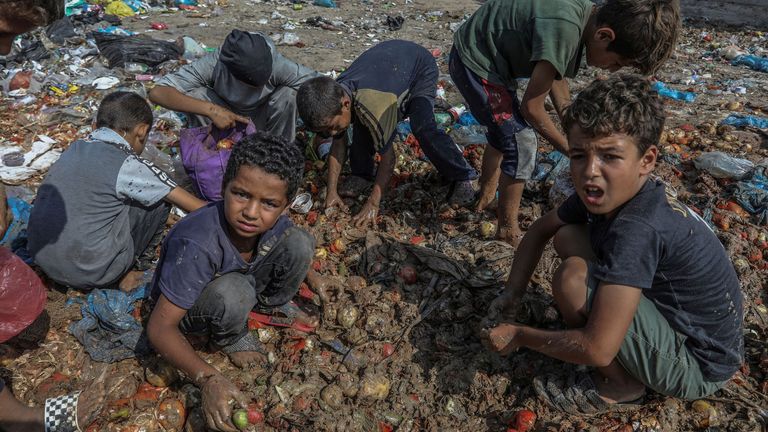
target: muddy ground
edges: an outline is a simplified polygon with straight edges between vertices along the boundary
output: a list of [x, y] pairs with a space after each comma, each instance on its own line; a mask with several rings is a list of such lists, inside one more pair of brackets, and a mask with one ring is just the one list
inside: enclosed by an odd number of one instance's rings
[[[767, 229], [756, 216], [728, 204], [727, 183], [693, 167], [692, 159], [703, 151], [719, 150], [763, 164], [768, 150], [766, 131], [718, 126], [732, 112], [768, 116], [768, 74], [733, 67], [714, 53], [732, 43], [744, 49], [768, 49], [765, 35], [753, 29], [728, 27], [688, 20], [675, 55], [657, 77], [678, 90], [691, 90], [700, 95], [694, 103], [667, 101], [668, 124], [657, 174], [676, 190], [681, 200], [715, 222], [717, 232], [738, 270], [745, 298], [746, 362], [739, 374], [702, 406], [650, 393], [641, 409], [580, 418], [558, 413], [537, 398], [530, 384], [534, 376], [549, 374], [565, 378], [572, 367], [525, 349], [506, 358], [485, 351], [476, 335], [480, 320], [505, 279], [515, 250], [486, 237], [480, 228], [483, 222], [495, 223], [494, 214], [449, 208], [443, 203], [447, 188], [412, 146], [397, 142], [400, 158], [394, 186], [384, 200], [377, 231], [350, 229], [348, 214], [326, 214], [317, 205], [309, 215], [292, 214], [293, 219], [316, 236], [319, 249], [313, 267], [339, 284], [319, 306], [304, 302], [322, 318], [319, 328], [311, 334], [270, 327], [254, 329], [270, 351], [270, 365], [262, 371], [237, 371], [222, 354], [201, 351], [202, 356], [235, 381], [267, 416], [257, 430], [380, 431], [452, 430], [503, 431], [519, 409], [530, 409], [538, 415], [535, 431], [690, 431], [764, 431], [768, 404], [768, 358], [765, 260], [761, 255]], [[279, 50], [292, 59], [323, 72], [343, 70], [360, 52], [378, 41], [396, 38], [415, 40], [433, 51], [444, 74], [454, 27], [480, 4], [467, 1], [396, 2], [340, 1], [336, 10], [303, 3], [229, 1], [194, 11], [152, 12], [148, 17], [124, 19], [122, 27], [170, 41], [187, 34], [210, 46], [217, 46], [232, 28], [298, 35], [303, 46], [281, 46]], [[109, 405], [89, 430], [120, 431], [180, 430], [186, 416], [186, 431], [200, 431], [199, 395], [183, 376], [167, 387], [148, 384], [144, 369], [155, 364], [152, 356], [105, 365], [93, 362], [65, 328], [80, 317], [78, 306], [65, 306], [66, 299], [82, 294], [52, 289], [49, 295], [50, 330], [41, 346], [26, 349], [1, 344], [2, 374], [20, 400], [38, 405], [47, 397], [87, 386], [106, 368]], [[87, 129], [88, 119], [70, 119], [56, 123], [41, 121], [41, 101], [51, 106], [75, 105], [90, 114], [101, 93], [85, 86], [75, 96], [48, 98], [18, 109], [6, 97], [0, 110], [3, 138], [27, 145], [32, 134], [49, 133], [63, 147]], [[548, 247], [527, 292], [522, 322], [553, 329], [562, 327], [551, 297], [549, 280], [560, 261]], [[531, 182], [523, 199], [523, 228], [554, 206], [549, 196], [552, 181]], [[304, 188], [320, 203], [324, 192], [323, 163], [310, 161]], [[586, 69], [573, 83], [574, 94], [601, 72]], [[401, 30], [390, 31], [383, 23], [388, 15], [405, 17]], [[176, 128], [160, 124], [163, 144], [174, 140]], [[483, 146], [468, 146], [467, 157], [478, 166]], [[114, 71], [127, 86], [151, 86], [133, 80], [133, 74]], [[319, 16], [329, 21], [333, 29], [306, 25], [306, 20]], [[151, 22], [166, 22], [169, 30], [147, 31]], [[446, 81], [448, 101], [458, 103], [461, 99]], [[45, 67], [62, 68], [63, 60], [45, 62]], [[39, 175], [24, 183], [34, 190], [40, 179]], [[353, 211], [364, 201], [362, 197], [349, 201]], [[551, 147], [543, 143], [542, 157]]]

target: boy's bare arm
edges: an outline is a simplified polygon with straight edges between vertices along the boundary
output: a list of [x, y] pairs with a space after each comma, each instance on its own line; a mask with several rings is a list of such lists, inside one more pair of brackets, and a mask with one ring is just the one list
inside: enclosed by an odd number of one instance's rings
[[210, 118], [211, 120], [218, 128], [223, 129], [234, 127], [236, 122], [244, 123], [248, 123], [249, 119], [243, 116], [238, 115], [219, 105], [206, 101], [201, 100], [188, 96], [169, 86], [157, 86], [150, 91], [149, 96], [150, 101], [154, 103], [175, 111], [185, 112], [202, 115]]
[[552, 64], [546, 61], [539, 61], [535, 66], [521, 104], [521, 111], [526, 120], [546, 139], [559, 151], [564, 154], [568, 154], [568, 146], [566, 137], [560, 132], [552, 121], [545, 108], [545, 102], [547, 95], [551, 93], [557, 72]]
[[165, 198], [168, 202], [178, 207], [186, 212], [192, 212], [206, 205], [208, 203], [191, 194], [182, 188], [177, 186]]
[[173, 366], [183, 371], [201, 389], [203, 411], [209, 428], [222, 431], [237, 431], [231, 421], [231, 410], [230, 401], [234, 400], [243, 407], [248, 404], [248, 400], [235, 385], [199, 356], [181, 332], [178, 326], [187, 311], [171, 303], [165, 296], [161, 294], [151, 314], [147, 327], [147, 335], [150, 342], [156, 351]]
[[566, 79], [562, 77], [562, 79], [553, 81], [551, 90], [550, 91], [550, 97], [560, 120], [562, 121], [564, 109], [570, 103], [571, 97], [568, 83]]
[[[618, 352], [636, 311], [642, 292], [638, 288], [620, 285], [613, 285], [601, 283], [596, 293], [586, 324], [583, 328], [558, 331], [543, 330], [516, 324], [503, 324], [490, 331], [488, 338], [492, 347], [506, 355], [520, 347], [526, 347], [566, 362], [601, 367], [606, 366], [612, 362]], [[499, 336], [494, 338], [494, 332]]]
[[338, 182], [343, 164], [346, 159], [347, 135], [345, 133], [342, 139], [334, 139], [328, 156], [327, 177], [327, 189], [325, 203], [325, 208], [336, 206], [340, 207], [342, 210], [346, 210], [346, 207], [338, 194]]
[[507, 312], [513, 315], [524, 293], [530, 279], [539, 261], [547, 243], [565, 223], [557, 216], [557, 210], [552, 210], [534, 222], [524, 236], [518, 247], [504, 291], [490, 306], [487, 318], [492, 321], [498, 319], [500, 314]]
[[218, 371], [198, 356], [187, 340], [180, 331], [178, 326], [187, 311], [171, 303], [165, 296], [161, 294], [150, 316], [147, 326], [147, 335], [150, 342], [160, 355], [176, 367], [180, 369], [196, 383], [202, 382], [204, 378], [217, 374]]

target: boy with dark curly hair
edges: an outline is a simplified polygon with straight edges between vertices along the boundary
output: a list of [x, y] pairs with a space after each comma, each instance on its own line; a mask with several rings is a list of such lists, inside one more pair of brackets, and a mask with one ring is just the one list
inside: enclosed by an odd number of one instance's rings
[[226, 353], [234, 364], [240, 367], [266, 362], [261, 344], [247, 329], [248, 314], [255, 307], [272, 307], [285, 304], [296, 294], [309, 266], [314, 250], [314, 240], [309, 233], [293, 225], [285, 213], [302, 180], [304, 163], [302, 152], [296, 145], [281, 138], [264, 132], [258, 132], [244, 138], [234, 146], [223, 179], [223, 201], [215, 202], [189, 215], [175, 225], [165, 240], [153, 283], [152, 296], [156, 301], [147, 326], [148, 338], [158, 353], [193, 380], [202, 390], [203, 408], [209, 427], [218, 430], [232, 430], [230, 399], [244, 406], [248, 401], [235, 385], [195, 353], [184, 334], [208, 335], [210, 344]]
[[639, 400], [648, 387], [662, 394], [687, 399], [701, 398], [721, 388], [741, 366], [743, 355], [742, 319], [743, 307], [739, 281], [722, 245], [704, 220], [669, 194], [662, 182], [651, 178], [658, 154], [657, 146], [664, 123], [664, 106], [648, 81], [636, 75], [615, 75], [606, 80], [592, 82], [564, 112], [564, 125], [568, 135], [572, 177], [576, 192], [559, 207], [535, 221], [522, 240], [503, 294], [491, 304], [488, 320], [496, 321], [502, 313], [513, 319], [530, 278], [549, 239], [554, 237], [554, 246], [562, 261], [552, 280], [553, 297], [568, 328], [564, 330], [543, 330], [508, 321], [485, 331], [484, 340], [494, 350], [507, 354], [523, 346], [566, 362], [594, 366], [593, 373], [573, 372], [566, 385], [552, 377], [534, 379], [534, 387], [540, 396], [562, 410], [573, 413], [593, 413], [607, 409], [613, 404]]
[[[518, 221], [519, 208], [525, 181], [531, 178], [535, 165], [537, 149], [536, 131], [560, 151], [567, 155], [568, 142], [550, 118], [545, 108], [545, 99], [550, 96], [559, 117], [571, 98], [566, 78], [576, 76], [585, 50], [586, 64], [613, 72], [624, 66], [636, 67], [644, 74], [650, 74], [657, 70], [673, 51], [680, 28], [679, 0], [607, 0], [597, 7], [591, 0], [488, 0], [456, 32], [450, 58], [450, 74], [472, 113], [488, 130], [488, 140], [481, 170], [479, 198], [475, 207], [477, 211], [484, 211], [499, 192], [497, 237], [516, 246], [522, 234]], [[518, 101], [516, 93], [516, 79], [530, 78], [522, 100]]]

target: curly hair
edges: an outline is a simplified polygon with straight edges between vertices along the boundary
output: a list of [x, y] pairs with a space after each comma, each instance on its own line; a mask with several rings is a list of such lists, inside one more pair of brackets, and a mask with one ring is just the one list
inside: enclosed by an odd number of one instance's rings
[[0, 15], [6, 19], [11, 20], [23, 20], [34, 26], [43, 26], [64, 17], [65, 5], [64, 0], [0, 0]]
[[593, 81], [587, 88], [580, 92], [573, 102], [566, 109], [563, 116], [563, 126], [569, 134], [574, 126], [578, 126], [582, 132], [591, 137], [601, 137], [613, 134], [623, 133], [633, 138], [641, 155], [650, 147], [658, 144], [663, 128], [665, 119], [663, 102], [648, 80], [636, 74], [625, 74], [619, 73], [610, 75], [607, 79]]
[[145, 98], [136, 93], [128, 91], [116, 91], [106, 96], [102, 101], [99, 107], [96, 117], [96, 127], [99, 128], [105, 127], [118, 132], [128, 132], [138, 125], [145, 124], [152, 126], [153, 122], [153, 113]]
[[655, 73], [660, 67], [671, 55], [674, 50], [681, 26], [679, 0], [607, 0], [603, 5], [599, 6], [596, 19], [598, 27], [604, 25], [610, 27], [614, 32], [616, 37], [608, 46], [608, 50], [616, 53], [625, 58], [632, 60], [633, 65], [643, 74], [648, 75]]
[[330, 77], [321, 76], [309, 80], [303, 83], [298, 90], [296, 99], [298, 113], [307, 128], [313, 131], [318, 131], [325, 127], [332, 118], [341, 113], [342, 109], [341, 100], [345, 94], [343, 87]]
[[287, 197], [289, 201], [294, 197], [304, 176], [304, 157], [296, 142], [290, 142], [280, 137], [262, 131], [258, 131], [250, 135], [247, 135], [234, 145], [223, 178], [222, 190], [226, 189], [228, 183], [236, 177], [239, 169], [243, 165], [260, 168], [269, 174], [275, 175], [287, 183]]

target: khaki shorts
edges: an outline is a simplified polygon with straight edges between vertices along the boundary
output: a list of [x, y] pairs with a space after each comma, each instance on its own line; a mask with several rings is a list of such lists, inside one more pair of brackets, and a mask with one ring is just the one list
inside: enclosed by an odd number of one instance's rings
[[[618, 360], [628, 373], [650, 388], [659, 393], [684, 399], [697, 399], [712, 394], [727, 382], [708, 382], [703, 375], [698, 362], [685, 345], [687, 337], [675, 331], [651, 301], [642, 295], [637, 310], [617, 355]], [[590, 262], [589, 267], [587, 289], [587, 307], [590, 308], [599, 282], [593, 275], [593, 266]]]

